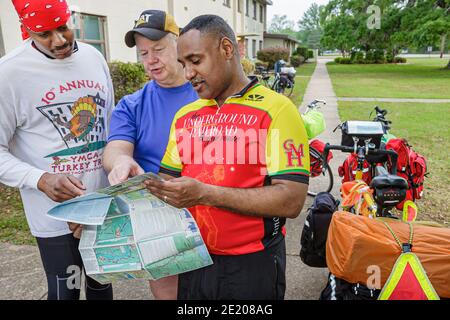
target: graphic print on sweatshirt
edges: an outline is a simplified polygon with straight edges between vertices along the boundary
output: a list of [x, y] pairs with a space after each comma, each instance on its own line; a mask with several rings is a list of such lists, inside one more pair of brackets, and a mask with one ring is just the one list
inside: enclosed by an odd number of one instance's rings
[[[102, 168], [101, 158], [103, 152], [99, 152], [106, 146], [105, 118], [107, 118], [106, 104], [106, 100], [100, 96], [100, 92], [104, 92], [104, 87], [99, 84], [93, 84], [93, 87], [100, 90], [96, 95], [87, 95], [81, 96], [74, 101], [52, 104], [48, 104], [37, 107], [37, 109], [53, 126], [58, 133], [60, 139], [64, 142], [65, 148], [48, 155], [44, 158], [51, 158], [53, 163], [49, 165], [52, 173], [79, 174], [85, 172], [91, 172]], [[65, 87], [60, 85], [60, 92], [64, 92]], [[85, 81], [84, 83], [94, 83], [91, 81]], [[43, 98], [42, 102], [50, 102]], [[67, 85], [76, 83], [76, 81], [68, 84]]]

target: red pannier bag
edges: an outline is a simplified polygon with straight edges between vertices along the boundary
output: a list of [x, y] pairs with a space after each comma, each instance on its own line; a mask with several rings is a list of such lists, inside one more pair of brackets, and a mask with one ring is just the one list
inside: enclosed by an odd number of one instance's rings
[[[397, 165], [397, 175], [407, 180], [409, 187], [405, 201], [410, 200], [414, 201], [423, 197], [423, 185], [427, 169], [425, 157], [415, 152], [405, 139], [396, 139], [390, 139], [386, 145], [386, 150], [393, 150], [398, 154]], [[403, 209], [404, 201], [396, 206], [399, 210]], [[392, 164], [389, 160], [388, 166], [392, 169]]]
[[[352, 153], [348, 156], [344, 162], [338, 169], [339, 176], [342, 178], [342, 183], [353, 181], [355, 180], [356, 172], [358, 164], [357, 154]], [[369, 185], [372, 179], [370, 170], [370, 166], [369, 162], [365, 160], [363, 166], [363, 181]]]
[[[325, 143], [317, 139], [314, 139], [316, 140], [312, 140], [309, 144], [310, 156], [310, 171], [311, 177], [316, 177], [322, 174], [323, 162], [322, 157], [321, 157], [324, 151], [325, 147]], [[333, 157], [333, 155], [331, 151], [330, 151], [327, 158], [327, 162], [331, 162], [330, 161]]]

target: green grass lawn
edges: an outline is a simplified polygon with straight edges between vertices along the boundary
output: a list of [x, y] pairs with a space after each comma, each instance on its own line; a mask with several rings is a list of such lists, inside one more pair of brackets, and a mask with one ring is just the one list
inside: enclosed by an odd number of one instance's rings
[[0, 184], [0, 208], [2, 208], [0, 211], [0, 242], [7, 242], [15, 244], [35, 244], [35, 240], [29, 230], [23, 210], [21, 199], [17, 189], [10, 188]]
[[[418, 201], [420, 220], [430, 220], [450, 225], [450, 160], [450, 103], [440, 104], [396, 103], [376, 103], [381, 107], [389, 111], [387, 118], [393, 122], [391, 132], [398, 137], [406, 138], [416, 151], [426, 156], [429, 176], [425, 181], [424, 198]], [[375, 104], [364, 102], [341, 102], [339, 104], [339, 113], [342, 120], [368, 120]]]
[[312, 63], [306, 63], [297, 68], [297, 74], [296, 82], [293, 93], [291, 99], [297, 107], [302, 104], [306, 88], [315, 69], [316, 63], [310, 62]]
[[430, 98], [450, 99], [450, 70], [443, 68], [448, 64], [448, 59], [430, 58], [411, 58], [404, 64], [364, 65], [343, 65], [332, 62], [328, 63], [327, 66], [337, 97], [359, 97], [382, 98]]

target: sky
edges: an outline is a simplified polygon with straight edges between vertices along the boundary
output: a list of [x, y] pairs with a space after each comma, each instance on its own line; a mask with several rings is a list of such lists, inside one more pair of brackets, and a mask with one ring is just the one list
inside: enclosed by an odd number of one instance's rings
[[330, 0], [272, 0], [273, 4], [272, 6], [267, 6], [268, 20], [268, 25], [270, 25], [270, 22], [275, 14], [282, 15], [287, 15], [289, 20], [293, 20], [295, 23], [302, 18], [303, 14], [313, 3], [317, 3], [318, 5], [322, 5], [327, 4]]

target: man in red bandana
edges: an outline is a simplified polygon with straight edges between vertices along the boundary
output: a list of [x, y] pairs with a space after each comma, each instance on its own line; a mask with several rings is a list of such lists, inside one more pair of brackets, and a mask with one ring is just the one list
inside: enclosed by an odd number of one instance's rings
[[[101, 53], [90, 45], [76, 42], [73, 32], [67, 24], [71, 14], [65, 0], [12, 0], [20, 21], [24, 43], [18, 48], [0, 59], [0, 147], [0, 183], [20, 189], [24, 209], [31, 232], [36, 237], [48, 283], [48, 299], [69, 300], [79, 299], [83, 263], [78, 249], [80, 228], [71, 231], [67, 223], [49, 218], [46, 214], [56, 204], [109, 185], [101, 161], [107, 138], [106, 134], [111, 111], [114, 104], [114, 95], [109, 69]], [[86, 299], [112, 299], [112, 285], [102, 285], [86, 276]]]
[[72, 53], [75, 42], [73, 32], [68, 28], [67, 23], [70, 17], [70, 11], [65, 0], [50, 0], [46, 1], [32, 0], [13, 0], [13, 3], [19, 17], [21, 24], [22, 38], [25, 40], [31, 37], [36, 48], [50, 57], [58, 59], [63, 59], [69, 57]]

